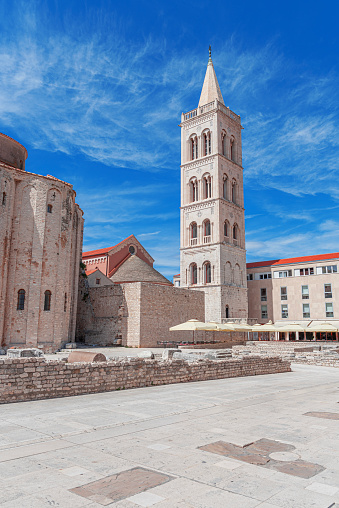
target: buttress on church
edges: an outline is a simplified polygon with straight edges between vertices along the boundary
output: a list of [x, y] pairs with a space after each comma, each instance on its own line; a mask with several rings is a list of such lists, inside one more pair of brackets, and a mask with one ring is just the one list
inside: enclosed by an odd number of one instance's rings
[[1, 268], [0, 291], [0, 327], [1, 347], [37, 346], [45, 351], [54, 351], [69, 342], [76, 342], [112, 345], [118, 341], [124, 345], [139, 347], [155, 347], [165, 340], [187, 340], [191, 338], [190, 332], [168, 332], [171, 326], [193, 318], [203, 321], [220, 321], [225, 318], [248, 318], [247, 295], [241, 133], [240, 117], [225, 106], [210, 55], [198, 107], [181, 116], [181, 196], [180, 273], [174, 285], [153, 268], [154, 260], [133, 234], [115, 246], [82, 253], [83, 212], [75, 202], [75, 192], [71, 185], [50, 176], [36, 175], [25, 170], [26, 149], [14, 140], [0, 133], [0, 189], [1, 209], [0, 254]]

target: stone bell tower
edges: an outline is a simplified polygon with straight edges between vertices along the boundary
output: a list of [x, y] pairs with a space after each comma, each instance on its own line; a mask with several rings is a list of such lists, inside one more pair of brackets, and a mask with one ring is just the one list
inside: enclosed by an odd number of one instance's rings
[[180, 282], [182, 287], [201, 290], [205, 292], [206, 321], [214, 320], [219, 322], [224, 318], [247, 318], [247, 299], [245, 234], [244, 217], [241, 124], [240, 117], [225, 106], [212, 61], [210, 47], [207, 69], [199, 102], [197, 109], [181, 114], [181, 231]]

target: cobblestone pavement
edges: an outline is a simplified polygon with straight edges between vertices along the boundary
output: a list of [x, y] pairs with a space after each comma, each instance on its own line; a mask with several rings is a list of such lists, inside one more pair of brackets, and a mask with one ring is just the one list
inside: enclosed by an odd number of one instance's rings
[[[330, 508], [339, 503], [339, 423], [335, 415], [339, 413], [339, 371], [332, 368], [294, 364], [290, 373], [161, 386], [57, 399], [2, 405], [0, 417], [0, 507], [5, 508], [36, 508], [53, 506], [66, 508], [111, 506], [125, 508], [147, 507], [164, 508]], [[317, 465], [304, 477], [293, 473], [299, 469], [288, 467], [292, 463]], [[268, 467], [270, 459], [275, 468]]]

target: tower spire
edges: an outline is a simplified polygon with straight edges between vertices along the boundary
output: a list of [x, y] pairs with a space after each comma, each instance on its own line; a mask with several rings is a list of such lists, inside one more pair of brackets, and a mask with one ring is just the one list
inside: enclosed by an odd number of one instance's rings
[[223, 104], [224, 102], [220, 88], [218, 82], [214, 68], [211, 56], [211, 46], [209, 46], [209, 58], [206, 72], [201, 94], [198, 107], [202, 106], [214, 101], [216, 99]]

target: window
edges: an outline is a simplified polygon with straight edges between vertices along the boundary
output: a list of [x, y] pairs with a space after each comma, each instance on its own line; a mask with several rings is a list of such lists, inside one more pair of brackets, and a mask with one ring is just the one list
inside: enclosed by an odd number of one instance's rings
[[24, 310], [25, 295], [25, 291], [24, 289], [20, 289], [18, 292], [17, 305], [17, 310]]
[[228, 221], [225, 221], [224, 224], [224, 236], [227, 237], [229, 236], [229, 226]]
[[[314, 268], [312, 267], [310, 268], [301, 268], [299, 271], [300, 276], [313, 275], [314, 273]], [[297, 270], [294, 271], [297, 272]], [[297, 273], [294, 274], [297, 275]]]
[[2, 205], [5, 206], [6, 204], [6, 192], [3, 192], [2, 197]]
[[100, 285], [101, 284], [101, 280], [102, 279], [98, 278], [96, 280], [96, 285]]
[[325, 298], [332, 298], [332, 293], [331, 284], [324, 284], [324, 290]]
[[282, 318], [288, 318], [288, 305], [286, 304], [282, 304], [281, 307], [281, 314]]
[[52, 213], [52, 206], [53, 205], [49, 204], [47, 206], [47, 213]]
[[47, 290], [46, 290], [44, 294], [44, 311], [50, 311], [51, 305], [51, 291]]
[[211, 198], [211, 176], [209, 175], [207, 175], [203, 177], [204, 193], [204, 198], [206, 199]]
[[211, 264], [208, 262], [204, 264], [204, 281], [207, 285], [207, 283], [211, 283]]
[[135, 253], [135, 248], [132, 244], [129, 248], [129, 253], [132, 255], [136, 254]]
[[253, 280], [253, 274], [251, 273], [252, 274], [247, 274], [247, 280]]
[[303, 318], [310, 318], [310, 304], [306, 303], [308, 304], [303, 304]]
[[228, 198], [228, 179], [226, 175], [224, 175], [223, 178], [223, 197], [226, 201]]
[[302, 299], [309, 299], [309, 290], [308, 285], [302, 285]]
[[192, 286], [193, 284], [197, 284], [197, 266], [194, 262], [194, 264], [192, 264], [190, 268], [191, 282]]
[[235, 154], [234, 145], [234, 141], [233, 137], [230, 141], [230, 158], [233, 162], [235, 159]]
[[210, 154], [211, 154], [211, 134], [209, 130], [207, 133], [204, 133], [204, 155], [206, 156]]
[[238, 228], [237, 224], [234, 224], [233, 229], [232, 235], [233, 237], [233, 243], [234, 245], [238, 245], [238, 239], [239, 235]]
[[232, 201], [235, 205], [237, 201], [237, 185], [235, 181], [233, 181], [232, 184]]
[[195, 136], [191, 138], [191, 156], [192, 160], [197, 159], [198, 157], [198, 144], [197, 137]]
[[292, 270], [289, 270], [285, 271], [274, 272], [274, 278], [281, 278], [288, 277], [292, 277]]
[[221, 133], [222, 149], [222, 156], [223, 154], [226, 158], [227, 154], [226, 141], [227, 140], [226, 133], [224, 131]]
[[67, 293], [65, 293], [64, 298], [64, 312], [68, 311], [67, 310]]
[[193, 245], [197, 245], [197, 225], [195, 222], [190, 225], [190, 244]]
[[281, 300], [287, 300], [287, 287], [281, 287], [280, 290], [281, 296]]
[[337, 265], [329, 265], [331, 266], [327, 266], [317, 267], [317, 274], [335, 273], [337, 273]]
[[271, 273], [260, 273], [262, 274], [258, 274], [258, 279], [263, 280], [263, 279], [267, 279], [271, 278]]
[[333, 311], [333, 303], [327, 303], [325, 304], [326, 312], [326, 317], [332, 317], [334, 316]]
[[204, 243], [209, 243], [211, 240], [211, 225], [209, 220], [206, 220], [204, 223], [203, 228], [204, 226]]
[[261, 301], [267, 301], [267, 290], [266, 288], [262, 288], [260, 289]]
[[225, 310], [225, 314], [226, 318], [229, 318], [229, 307], [230, 306], [226, 305]]
[[198, 201], [198, 184], [197, 179], [193, 179], [190, 181], [190, 185], [191, 201], [193, 202]]
[[261, 308], [261, 318], [263, 319], [267, 319], [268, 317], [267, 305], [262, 305]]

